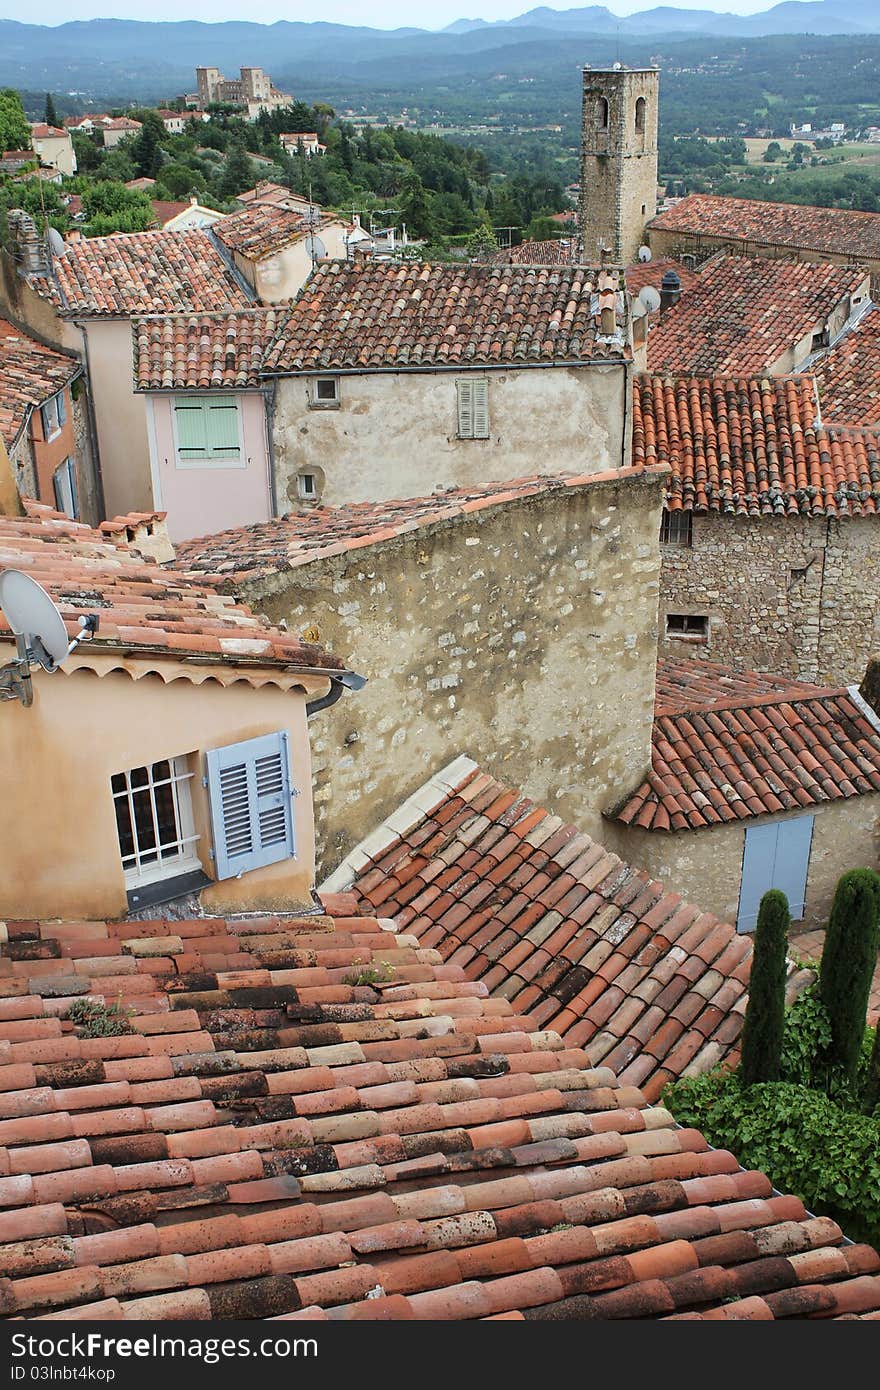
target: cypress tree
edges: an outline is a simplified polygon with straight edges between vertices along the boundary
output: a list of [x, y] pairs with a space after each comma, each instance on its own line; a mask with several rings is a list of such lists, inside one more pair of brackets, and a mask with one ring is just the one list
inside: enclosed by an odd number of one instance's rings
[[855, 1080], [866, 1021], [867, 1006], [880, 943], [880, 877], [870, 869], [856, 869], [843, 874], [838, 883], [826, 934], [819, 976], [819, 994], [828, 1011], [832, 1034], [832, 1041], [828, 1059], [832, 1066], [839, 1066], [851, 1081]]
[[51, 93], [46, 93], [44, 118], [47, 125], [54, 127], [58, 127], [59, 123], [56, 109], [53, 97]]
[[748, 1001], [743, 1030], [741, 1072], [742, 1082], [746, 1085], [779, 1079], [784, 1023], [784, 1005], [787, 935], [790, 922], [788, 902], [784, 893], [774, 889], [764, 894], [760, 904], [754, 941], [754, 952], [750, 976]]
[[864, 1094], [862, 1099], [863, 1109], [866, 1114], [871, 1115], [880, 1102], [880, 1020], [878, 1020], [875, 1036], [865, 1081]]

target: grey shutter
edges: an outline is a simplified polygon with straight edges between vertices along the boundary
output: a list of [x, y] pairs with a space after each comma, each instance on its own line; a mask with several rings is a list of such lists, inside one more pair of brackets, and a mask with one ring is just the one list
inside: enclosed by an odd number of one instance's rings
[[280, 732], [209, 751], [206, 755], [207, 777], [212, 819], [217, 879], [225, 879], [296, 855], [291, 797], [296, 794], [291, 783], [287, 732]]
[[483, 378], [472, 381], [473, 435], [474, 439], [489, 439], [488, 383], [488, 379]]
[[473, 385], [472, 380], [457, 380], [458, 434], [460, 438], [474, 438]]
[[814, 818], [808, 815], [790, 820], [749, 827], [746, 831], [737, 927], [738, 932], [749, 932], [755, 929], [761, 898], [772, 887], [786, 893], [793, 922], [804, 918], [806, 891]]

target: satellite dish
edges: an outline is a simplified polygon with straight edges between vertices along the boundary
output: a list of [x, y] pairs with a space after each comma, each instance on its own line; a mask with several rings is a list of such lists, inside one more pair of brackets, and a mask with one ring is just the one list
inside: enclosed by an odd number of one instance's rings
[[646, 312], [650, 313], [655, 311], [660, 308], [661, 302], [661, 295], [653, 285], [647, 285], [642, 288], [638, 297], [640, 302], [644, 305]]
[[643, 245], [639, 247], [638, 256], [639, 261], [646, 264], [652, 260], [652, 252], [649, 246]]
[[48, 243], [53, 256], [60, 258], [67, 255], [68, 248], [63, 238], [56, 228], [49, 226], [48, 233]]
[[99, 619], [97, 614], [79, 616], [80, 634], [71, 641], [60, 613], [51, 597], [32, 577], [18, 570], [8, 569], [0, 573], [0, 606], [16, 639], [17, 658], [0, 668], [0, 701], [18, 699], [25, 707], [33, 704], [31, 665], [36, 661], [49, 673], [55, 672], [86, 635], [92, 636], [97, 630]]
[[631, 312], [631, 316], [635, 321], [645, 316], [648, 312], [643, 302], [637, 297], [633, 302]]
[[325, 245], [321, 239], [314, 235], [309, 235], [306, 240], [306, 248], [309, 255], [314, 261], [326, 257], [327, 254]]
[[20, 571], [9, 569], [0, 574], [0, 605], [14, 634], [24, 636], [44, 669], [53, 671], [67, 656], [70, 643], [64, 622], [58, 609], [48, 593], [30, 576]]

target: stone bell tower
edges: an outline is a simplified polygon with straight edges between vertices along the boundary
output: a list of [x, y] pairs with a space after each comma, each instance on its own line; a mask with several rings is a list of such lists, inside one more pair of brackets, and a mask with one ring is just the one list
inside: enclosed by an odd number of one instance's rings
[[658, 120], [659, 72], [657, 68], [631, 69], [618, 65], [608, 70], [585, 69], [583, 75], [583, 102], [581, 167], [580, 230], [584, 262], [597, 265], [604, 245], [609, 263], [625, 265], [635, 261], [646, 224], [656, 213], [656, 193], [658, 173]]

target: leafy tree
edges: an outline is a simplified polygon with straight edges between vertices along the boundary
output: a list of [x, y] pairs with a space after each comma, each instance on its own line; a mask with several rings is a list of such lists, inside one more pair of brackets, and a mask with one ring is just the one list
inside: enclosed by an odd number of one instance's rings
[[819, 994], [828, 1011], [832, 1035], [829, 1063], [838, 1066], [850, 1081], [855, 1080], [865, 1028], [868, 999], [880, 944], [880, 877], [870, 869], [853, 869], [842, 876], [838, 883], [826, 933], [819, 975]]
[[863, 1106], [865, 1114], [872, 1115], [880, 1103], [880, 1022], [878, 1022], [875, 1033], [864, 1081]]
[[24, 112], [19, 95], [14, 89], [7, 88], [0, 90], [0, 151], [29, 149], [31, 145], [31, 131]]
[[207, 190], [207, 181], [201, 172], [179, 162], [170, 162], [161, 168], [161, 188], [171, 200], [181, 199], [193, 193], [201, 194]]
[[131, 142], [130, 153], [140, 175], [146, 177], [156, 178], [162, 163], [161, 144], [165, 134], [165, 130], [162, 120], [154, 111], [143, 112], [141, 130]]
[[147, 230], [155, 221], [150, 199], [141, 191], [127, 188], [124, 184], [112, 181], [102, 181], [87, 189], [83, 196], [83, 210], [87, 217], [86, 236], [101, 236], [116, 232], [130, 232]]
[[754, 942], [754, 952], [750, 976], [748, 1004], [743, 1028], [741, 1078], [745, 1085], [778, 1080], [783, 1039], [785, 1006], [786, 949], [790, 918], [787, 897], [778, 890], [770, 890], [761, 898]]
[[401, 189], [401, 214], [410, 235], [430, 239], [434, 233], [435, 221], [430, 197], [417, 175], [411, 174], [405, 179]]
[[59, 121], [53, 97], [51, 93], [47, 92], [45, 100], [44, 119], [47, 125], [55, 127], [59, 127]]
[[255, 181], [253, 166], [243, 143], [236, 142], [231, 147], [220, 182], [220, 194], [226, 198], [233, 198], [253, 185]]
[[465, 245], [468, 257], [478, 261], [487, 261], [498, 249], [498, 244], [494, 231], [489, 222], [484, 220], [475, 229], [470, 235]]
[[768, 145], [763, 155], [763, 162], [772, 163], [778, 161], [782, 155], [782, 148], [778, 141], [771, 141]]

